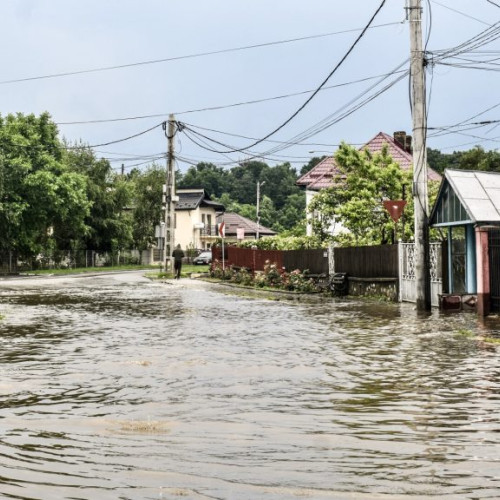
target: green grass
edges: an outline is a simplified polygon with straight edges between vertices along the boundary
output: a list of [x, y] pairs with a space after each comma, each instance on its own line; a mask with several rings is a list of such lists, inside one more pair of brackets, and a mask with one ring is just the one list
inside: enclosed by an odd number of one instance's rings
[[[208, 273], [209, 269], [209, 265], [199, 265], [185, 264], [182, 266], [181, 277], [183, 278], [188, 277], [192, 274], [204, 273]], [[173, 277], [173, 272], [166, 273], [159, 271], [156, 272], [150, 272], [146, 273], [146, 277], [153, 279], [159, 279], [163, 278], [172, 279]]]
[[149, 265], [120, 265], [122, 266], [98, 267], [72, 268], [54, 269], [37, 270], [21, 272], [20, 275], [62, 275], [80, 273], [91, 273], [100, 272], [121, 271], [136, 270], [153, 269], [158, 269], [158, 265], [151, 266]]

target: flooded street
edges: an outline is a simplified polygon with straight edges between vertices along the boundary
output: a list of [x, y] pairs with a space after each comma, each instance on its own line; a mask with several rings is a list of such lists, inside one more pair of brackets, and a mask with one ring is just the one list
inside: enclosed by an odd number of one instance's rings
[[33, 499], [274, 499], [337, 499], [500, 498], [500, 345], [484, 341], [476, 336], [500, 336], [500, 319], [492, 318], [484, 325], [473, 314], [418, 316], [412, 305], [313, 297], [303, 301], [274, 300], [223, 293], [219, 286], [188, 279], [165, 284], [151, 282], [136, 272], [95, 277], [22, 279], [0, 281], [0, 498]]

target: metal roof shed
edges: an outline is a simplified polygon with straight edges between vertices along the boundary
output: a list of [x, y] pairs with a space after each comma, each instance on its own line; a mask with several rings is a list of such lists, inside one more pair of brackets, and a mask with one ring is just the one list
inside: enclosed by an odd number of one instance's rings
[[444, 227], [457, 224], [494, 225], [500, 225], [500, 174], [494, 172], [445, 170], [445, 176], [431, 216], [431, 225], [438, 227]]
[[446, 170], [440, 190], [430, 217], [431, 227], [448, 228], [448, 278], [447, 289], [450, 293], [463, 294], [478, 294], [478, 302], [487, 295], [486, 300], [497, 301], [500, 308], [500, 276], [498, 276], [500, 267], [500, 173], [492, 172], [452, 170]]

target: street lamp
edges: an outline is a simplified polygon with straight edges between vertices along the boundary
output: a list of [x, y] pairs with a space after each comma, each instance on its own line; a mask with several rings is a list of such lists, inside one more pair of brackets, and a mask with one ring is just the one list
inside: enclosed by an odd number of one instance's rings
[[260, 208], [260, 187], [265, 184], [265, 180], [261, 182], [257, 181], [257, 187], [256, 206], [257, 226], [256, 237], [257, 241], [260, 237], [260, 214], [259, 216]]

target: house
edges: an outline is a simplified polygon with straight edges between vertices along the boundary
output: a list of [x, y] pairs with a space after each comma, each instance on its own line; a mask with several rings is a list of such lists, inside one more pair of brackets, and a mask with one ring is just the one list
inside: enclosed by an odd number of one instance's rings
[[225, 241], [233, 241], [255, 239], [270, 236], [274, 236], [276, 232], [238, 214], [229, 212], [223, 214], [219, 214], [217, 218], [217, 223], [224, 222], [225, 228]]
[[[392, 137], [384, 132], [380, 132], [368, 142], [359, 148], [360, 151], [367, 149], [372, 153], [380, 152], [384, 146], [387, 146], [389, 154], [395, 162], [397, 162], [403, 170], [409, 170], [413, 168], [412, 145], [412, 138], [403, 131], [395, 132]], [[305, 188], [306, 194], [306, 209], [308, 221], [312, 216], [307, 210], [312, 199], [320, 190], [333, 186], [337, 177], [341, 174], [333, 156], [324, 159], [312, 169], [297, 180], [296, 184]], [[428, 180], [441, 181], [441, 175], [435, 171], [428, 167]], [[338, 234], [344, 230], [340, 224], [337, 224], [332, 227], [332, 234]], [[309, 222], [307, 225], [307, 234], [312, 235], [312, 226]]]
[[180, 244], [182, 248], [209, 249], [217, 238], [216, 229], [216, 214], [224, 211], [225, 209], [223, 205], [217, 202], [212, 201], [209, 195], [202, 189], [177, 189], [176, 193], [178, 200], [175, 206], [175, 245]]
[[475, 307], [480, 316], [485, 316], [491, 311], [500, 312], [500, 173], [494, 172], [450, 170], [446, 169], [439, 193], [430, 216], [430, 226], [446, 231], [447, 249], [444, 270], [443, 291], [456, 300], [459, 298], [462, 304]]

